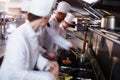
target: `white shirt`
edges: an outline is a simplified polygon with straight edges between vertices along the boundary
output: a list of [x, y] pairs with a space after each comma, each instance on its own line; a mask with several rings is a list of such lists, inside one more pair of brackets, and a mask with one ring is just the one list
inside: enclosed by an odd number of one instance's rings
[[56, 30], [57, 30], [60, 24], [60, 22], [58, 22], [55, 16], [55, 14], [54, 14], [50, 17], [49, 22], [49, 23], [51, 27], [52, 28]]
[[[43, 34], [39, 36], [39, 40], [41, 45], [45, 47], [46, 47], [49, 52], [54, 52], [54, 48], [56, 44], [57, 45], [65, 49], [69, 50], [70, 46], [71, 48], [72, 46], [71, 42], [68, 41], [61, 36], [59, 34], [57, 31], [50, 27], [50, 28], [46, 26], [47, 27], [44, 27], [42, 31], [44, 31], [41, 33]], [[55, 50], [55, 52], [56, 52], [56, 51]]]
[[[47, 27], [44, 31], [46, 31], [44, 33], [44, 37], [45, 37], [44, 40], [41, 41], [44, 41], [45, 44], [44, 45], [47, 49], [47, 50], [51, 52], [55, 52], [56, 54], [56, 48], [55, 50], [56, 45], [57, 45], [62, 48], [69, 50], [70, 46], [71, 48], [72, 46], [71, 42], [68, 41], [58, 34], [57, 30], [58, 30], [60, 24], [61, 23], [57, 21], [55, 17], [55, 14], [53, 14], [49, 20], [50, 28]], [[48, 36], [45, 36], [46, 34]]]
[[61, 23], [57, 31], [62, 37], [66, 39], [66, 30], [63, 28], [62, 23]]
[[26, 22], [14, 31], [9, 38], [7, 44], [6, 48], [5, 55], [3, 62], [1, 66], [0, 73], [0, 80], [55, 80], [55, 77], [50, 72], [46, 71], [35, 71], [33, 70], [35, 66], [36, 64], [39, 70], [43, 70], [43, 69], [46, 65], [48, 61], [48, 60], [43, 57], [42, 57], [40, 53], [46, 51], [39, 46], [38, 41], [38, 35], [35, 33], [30, 24], [27, 20]]

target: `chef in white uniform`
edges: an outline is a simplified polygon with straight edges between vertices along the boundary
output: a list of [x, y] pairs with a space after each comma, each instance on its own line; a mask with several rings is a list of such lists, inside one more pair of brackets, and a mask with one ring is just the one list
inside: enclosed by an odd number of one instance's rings
[[[64, 38], [66, 39], [66, 34], [67, 34], [71, 36], [71, 38], [70, 39], [67, 39], [68, 41], [70, 41], [71, 43], [74, 44], [76, 48], [82, 48], [82, 46], [79, 39], [77, 38], [76, 37], [72, 31], [68, 31], [69, 29], [68, 28], [72, 25], [73, 25], [73, 22], [75, 18], [75, 16], [72, 13], [67, 13], [67, 15], [65, 18], [61, 23], [57, 31]], [[56, 46], [57, 50], [60, 47]], [[68, 29], [68, 30], [67, 29]]]
[[67, 13], [67, 15], [63, 21], [61, 23], [57, 31], [58, 31], [59, 34], [64, 38], [66, 38], [66, 29], [71, 26], [72, 23], [74, 18], [76, 17], [72, 14], [71, 13]]
[[[41, 0], [32, 0], [32, 2], [30, 12], [28, 15], [28, 18], [25, 23], [16, 29], [10, 36], [7, 43], [6, 48], [4, 59], [0, 69], [0, 80], [56, 80], [56, 76], [58, 75], [59, 69], [57, 62], [53, 61], [49, 61], [43, 57], [41, 53], [45, 53], [46, 51], [40, 45], [39, 47], [38, 40], [38, 34], [37, 32], [39, 28], [43, 27], [47, 24], [48, 20], [49, 19], [45, 17], [48, 16], [54, 3], [56, 3], [56, 0], [43, 0], [41, 3]], [[35, 71], [34, 69], [35, 65], [38, 69], [38, 71]], [[31, 19], [30, 21], [30, 18], [33, 18], [33, 20]], [[46, 71], [49, 70], [51, 71]]]
[[[63, 37], [65, 39], [66, 39], [66, 35], [67, 33], [66, 29], [71, 26], [73, 19], [74, 18], [76, 17], [72, 14], [71, 13], [67, 13], [66, 17], [65, 18], [60, 24], [57, 30], [57, 33]], [[55, 50], [57, 51], [60, 47], [57, 45], [55, 45]], [[76, 44], [72, 43], [71, 43], [74, 48], [75, 48]], [[58, 47], [59, 47], [59, 48], [58, 49]]]
[[[50, 30], [47, 31], [46, 29], [46, 31], [44, 35], [45, 38], [43, 39], [45, 40], [40, 40], [45, 42], [40, 42], [42, 43], [46, 43], [44, 44], [42, 45], [45, 46], [45, 47], [48, 51], [56, 53], [56, 49], [54, 49], [56, 45], [60, 46], [60, 47], [65, 49], [68, 50], [73, 46], [72, 43], [66, 40], [62, 37], [56, 32], [58, 28], [61, 21], [64, 20], [65, 17], [67, 12], [69, 12], [71, 7], [70, 4], [66, 3], [68, 2], [63, 1], [59, 2], [59, 3], [55, 12], [55, 14], [53, 14], [49, 20], [50, 27], [48, 29]], [[46, 38], [45, 35], [47, 35], [48, 34], [48, 36], [46, 36]]]
[[64, 1], [60, 1], [62, 2], [59, 2], [56, 10], [55, 9], [55, 14], [53, 14], [49, 20], [49, 22], [50, 26], [56, 30], [58, 29], [59, 25], [60, 24], [62, 20], [64, 20], [65, 17], [67, 12], [69, 12], [71, 8], [71, 5], [68, 3]]
[[56, 57], [56, 54], [54, 53], [57, 53], [56, 48], [54, 51], [55, 46], [58, 45], [58, 46], [67, 50], [68, 50], [72, 47], [73, 47], [72, 43], [69, 41], [65, 39], [54, 29], [47, 26], [45, 27], [41, 29], [40, 28], [41, 35], [39, 35], [39, 44], [43, 47], [49, 52], [50, 52], [52, 53], [48, 53], [47, 56], [49, 56], [51, 59]]

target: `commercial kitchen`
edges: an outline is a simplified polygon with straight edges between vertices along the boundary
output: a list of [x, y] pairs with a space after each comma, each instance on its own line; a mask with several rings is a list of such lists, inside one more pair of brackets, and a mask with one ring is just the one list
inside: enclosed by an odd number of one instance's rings
[[[74, 44], [72, 48], [67, 49], [62, 46], [64, 42], [62, 42], [56, 39], [55, 40], [62, 43], [59, 43], [60, 46], [54, 47], [57, 49], [56, 53], [56, 57], [53, 59], [46, 55], [42, 56], [45, 58], [51, 61], [55, 61], [58, 63], [59, 67], [59, 72], [58, 76], [56, 80], [120, 80], [120, 0], [55, 0], [57, 1], [55, 4], [54, 9], [52, 14], [58, 13], [57, 12], [57, 7], [61, 1], [64, 1], [71, 5], [71, 7], [69, 13], [71, 13], [75, 17], [71, 20], [72, 22], [66, 30], [66, 37], [64, 41], [68, 41]], [[31, 2], [36, 0], [0, 0], [0, 70], [2, 69], [1, 66], [4, 60], [6, 53], [6, 48], [8, 41], [10, 44], [9, 38], [16, 30], [18, 28], [26, 22], [27, 16], [32, 3]], [[35, 78], [37, 79], [22, 78], [16, 77], [12, 79], [10, 75], [10, 78], [4, 78], [4, 80], [43, 80], [44, 78], [39, 79]], [[9, 47], [15, 47], [17, 43], [9, 45]], [[52, 32], [48, 33], [49, 34], [54, 36], [55, 35], [51, 33], [54, 33], [52, 29]], [[36, 68], [36, 66], [35, 65], [34, 71], [39, 72]], [[48, 36], [47, 38], [40, 42], [45, 42], [44, 40], [48, 40]], [[10, 58], [14, 61], [15, 56]], [[48, 25], [51, 23], [47, 22], [50, 23], [46, 25], [50, 28], [52, 27]], [[45, 75], [41, 76], [42, 75], [38, 76], [40, 77], [47, 76]], [[52, 42], [47, 42], [49, 43], [45, 43], [45, 44], [49, 44]], [[38, 64], [42, 65], [45, 63], [40, 63]], [[48, 72], [46, 70], [40, 70], [46, 72]], [[42, 0], [40, 4], [44, 3], [44, 0], [42, 3]], [[48, 80], [53, 80], [51, 79], [45, 79]], [[9, 71], [5, 73], [10, 73]], [[46, 47], [42, 47], [45, 48], [47, 51]], [[65, 19], [63, 20], [67, 20], [69, 19]], [[19, 39], [17, 42], [19, 43]], [[13, 53], [9, 53], [9, 55], [11, 54]], [[18, 72], [15, 73], [19, 73], [19, 70]], [[3, 80], [1, 77], [0, 80], [2, 79]], [[16, 37], [18, 36], [13, 36]], [[32, 44], [35, 45], [37, 44]], [[23, 74], [18, 74], [21, 75]], [[32, 75], [27, 75], [30, 76]]]

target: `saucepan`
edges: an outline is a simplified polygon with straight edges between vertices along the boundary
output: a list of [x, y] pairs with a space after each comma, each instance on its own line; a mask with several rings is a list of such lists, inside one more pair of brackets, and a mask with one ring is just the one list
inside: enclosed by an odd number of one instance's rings
[[109, 16], [101, 18], [101, 28], [106, 29], [114, 30], [115, 28], [115, 17], [113, 16]]

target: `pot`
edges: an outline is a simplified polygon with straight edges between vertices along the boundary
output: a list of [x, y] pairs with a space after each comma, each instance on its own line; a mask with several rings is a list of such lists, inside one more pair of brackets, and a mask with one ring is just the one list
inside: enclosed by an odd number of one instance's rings
[[106, 16], [108, 17], [103, 17], [101, 20], [101, 28], [106, 29], [114, 30], [115, 28], [115, 17], [113, 16]]

